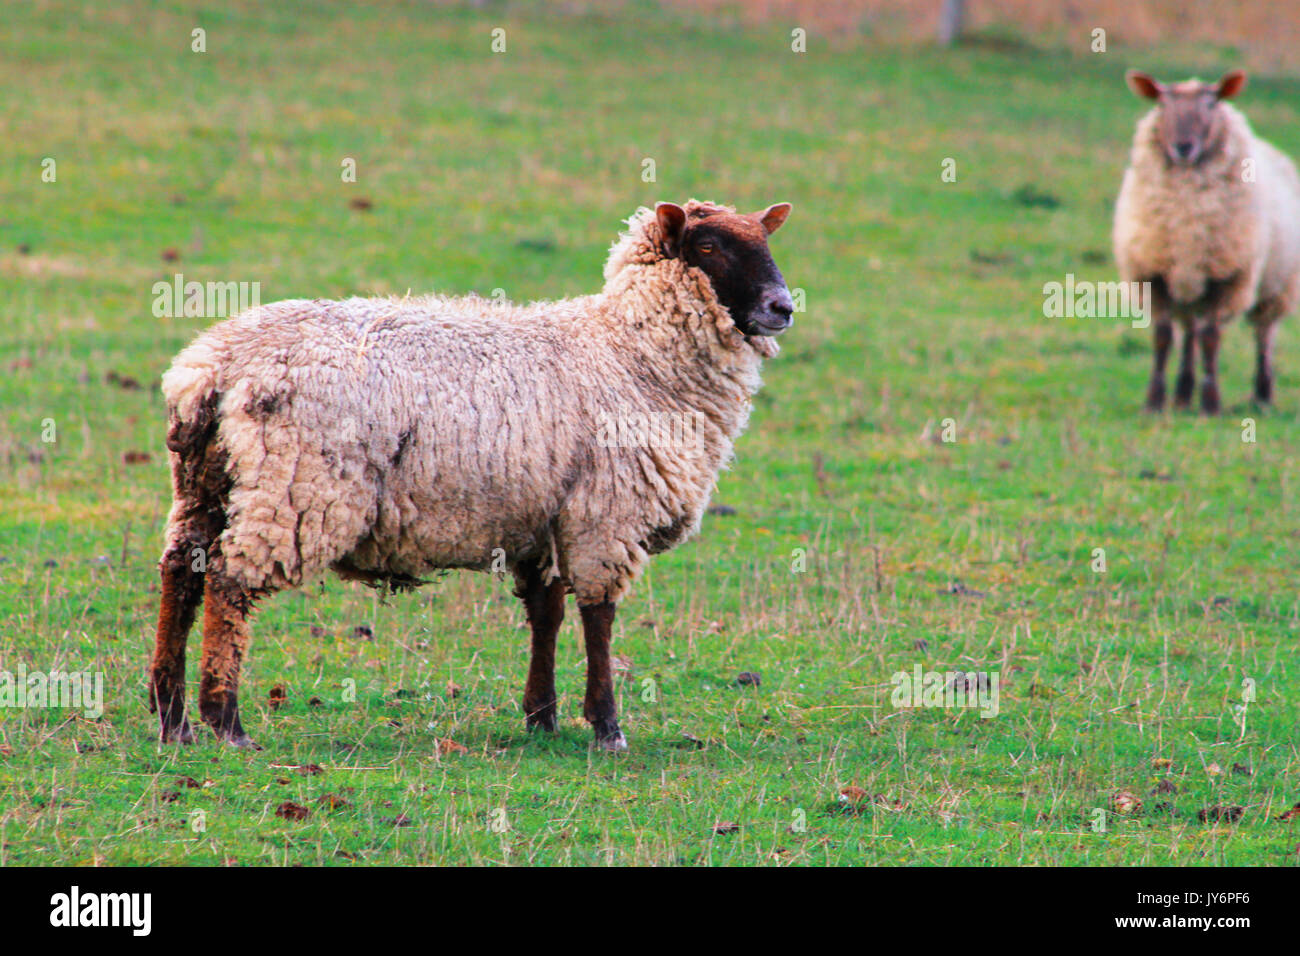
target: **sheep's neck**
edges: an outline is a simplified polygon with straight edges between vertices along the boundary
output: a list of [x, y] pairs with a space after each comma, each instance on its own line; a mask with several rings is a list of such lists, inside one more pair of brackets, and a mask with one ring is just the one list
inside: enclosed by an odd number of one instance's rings
[[[636, 270], [638, 274], [616, 289], [607, 289], [605, 305], [617, 342], [617, 352], [635, 378], [654, 383], [657, 391], [676, 406], [705, 414], [727, 437], [734, 438], [744, 427], [752, 394], [758, 389], [761, 355], [736, 328], [708, 286], [685, 275], [664, 276], [654, 267]], [[626, 305], [630, 302], [656, 305], [634, 320]]]

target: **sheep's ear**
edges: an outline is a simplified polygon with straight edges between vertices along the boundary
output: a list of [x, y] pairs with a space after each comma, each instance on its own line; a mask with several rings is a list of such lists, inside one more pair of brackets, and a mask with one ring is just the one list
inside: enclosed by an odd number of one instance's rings
[[770, 206], [757, 217], [769, 235], [775, 232], [786, 220], [792, 208], [791, 203], [780, 203]]
[[1127, 82], [1131, 90], [1139, 96], [1154, 100], [1159, 99], [1164, 90], [1163, 86], [1148, 74], [1135, 70], [1129, 70], [1126, 75]]
[[675, 255], [685, 229], [686, 219], [686, 212], [682, 207], [674, 203], [666, 202], [661, 202], [656, 204], [655, 208], [657, 220], [670, 255]]
[[1246, 74], [1240, 70], [1235, 70], [1224, 75], [1219, 82], [1216, 91], [1217, 98], [1221, 100], [1229, 99], [1240, 93], [1246, 84]]

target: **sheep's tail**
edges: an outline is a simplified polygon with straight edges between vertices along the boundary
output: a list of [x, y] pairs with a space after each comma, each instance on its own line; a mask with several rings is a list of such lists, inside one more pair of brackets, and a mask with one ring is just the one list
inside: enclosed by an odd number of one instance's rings
[[[229, 486], [224, 457], [217, 441], [220, 397], [218, 375], [220, 357], [208, 343], [201, 339], [180, 354], [162, 379], [162, 391], [167, 404], [169, 421], [166, 443], [170, 452], [173, 487], [173, 502], [166, 533], [168, 550], [180, 546], [208, 550], [224, 526], [224, 505]], [[221, 521], [210, 520], [220, 515]]]
[[205, 335], [182, 351], [162, 379], [162, 391], [172, 417], [182, 422], [192, 420], [200, 414], [200, 410], [218, 390], [218, 371], [222, 366], [224, 358]]

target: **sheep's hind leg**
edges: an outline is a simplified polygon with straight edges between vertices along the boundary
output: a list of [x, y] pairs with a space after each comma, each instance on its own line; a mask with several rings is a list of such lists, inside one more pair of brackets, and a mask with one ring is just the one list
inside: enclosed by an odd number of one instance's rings
[[529, 672], [523, 702], [526, 725], [530, 730], [539, 728], [551, 732], [557, 730], [557, 701], [554, 676], [556, 638], [564, 615], [565, 586], [557, 577], [548, 584], [540, 562], [530, 562], [516, 568], [516, 593], [524, 602], [532, 634], [532, 645]]
[[241, 664], [247, 648], [249, 633], [247, 619], [256, 596], [210, 568], [207, 579], [204, 600], [204, 632], [202, 650], [199, 708], [202, 717], [220, 739], [234, 746], [261, 749], [244, 731], [239, 718], [237, 696]]
[[1182, 348], [1180, 365], [1175, 387], [1174, 404], [1176, 408], [1185, 409], [1189, 407], [1195, 390], [1195, 350], [1196, 336], [1192, 326], [1188, 324], [1182, 328]]
[[160, 721], [160, 739], [165, 742], [191, 743], [193, 734], [185, 712], [185, 681], [186, 643], [203, 593], [204, 573], [196, 569], [191, 553], [198, 546], [187, 540], [181, 540], [169, 547], [160, 564], [161, 594], [155, 649], [151, 666], [150, 709], [158, 713]]
[[1257, 305], [1249, 314], [1249, 320], [1253, 323], [1256, 340], [1257, 359], [1254, 383], [1254, 401], [1261, 406], [1272, 405], [1276, 373], [1274, 358], [1274, 347], [1278, 320], [1286, 310], [1274, 300]]
[[618, 725], [609, 651], [611, 633], [616, 607], [612, 601], [598, 604], [580, 606], [587, 657], [587, 684], [584, 705], [584, 716], [592, 724], [597, 745], [609, 751], [627, 750], [627, 742]]

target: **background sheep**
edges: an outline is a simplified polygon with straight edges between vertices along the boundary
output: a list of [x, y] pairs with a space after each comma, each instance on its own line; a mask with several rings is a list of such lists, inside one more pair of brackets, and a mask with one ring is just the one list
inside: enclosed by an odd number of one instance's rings
[[[617, 602], [650, 554], [669, 549], [697, 530], [714, 482], [745, 425], [762, 358], [777, 353], [772, 338], [791, 324], [792, 300], [768, 250], [767, 238], [788, 216], [788, 203], [749, 216], [721, 206], [693, 201], [639, 210], [609, 255], [604, 291], [594, 296], [518, 307], [469, 298], [294, 300], [257, 308], [208, 330], [178, 356], [164, 378], [174, 492], [161, 565], [162, 592], [151, 685], [164, 739], [193, 739], [184, 711], [184, 645], [200, 598], [205, 606], [199, 713], [222, 739], [249, 746], [236, 706], [239, 671], [248, 638], [247, 619], [255, 600], [326, 570], [396, 587], [416, 586], [423, 575], [440, 568], [492, 569], [496, 558], [512, 570], [531, 625], [533, 649], [524, 705], [528, 726], [555, 730], [554, 648], [566, 591], [574, 592], [582, 617], [588, 664], [584, 713], [604, 748], [627, 747], [617, 722], [608, 645]], [[652, 415], [690, 418], [690, 442], [619, 442], [609, 423]]]
[[1204, 377], [1201, 392], [1201, 410], [1211, 414], [1221, 409], [1216, 367], [1221, 325], [1244, 311], [1255, 328], [1258, 357], [1253, 396], [1263, 405], [1272, 401], [1274, 377], [1273, 347], [1277, 320], [1292, 310], [1300, 290], [1300, 180], [1289, 158], [1253, 134], [1244, 116], [1224, 101], [1242, 91], [1246, 76], [1240, 71], [1229, 72], [1214, 86], [1192, 80], [1167, 87], [1142, 72], [1129, 71], [1128, 84], [1138, 94], [1158, 103], [1138, 124], [1115, 215], [1113, 246], [1123, 280], [1151, 283], [1148, 307], [1154, 325], [1154, 363], [1147, 396], [1147, 409], [1160, 411], [1165, 401], [1165, 368], [1176, 320], [1182, 328], [1182, 357], [1175, 390], [1175, 405], [1188, 406], [1195, 384], [1194, 349], [1200, 342]]

